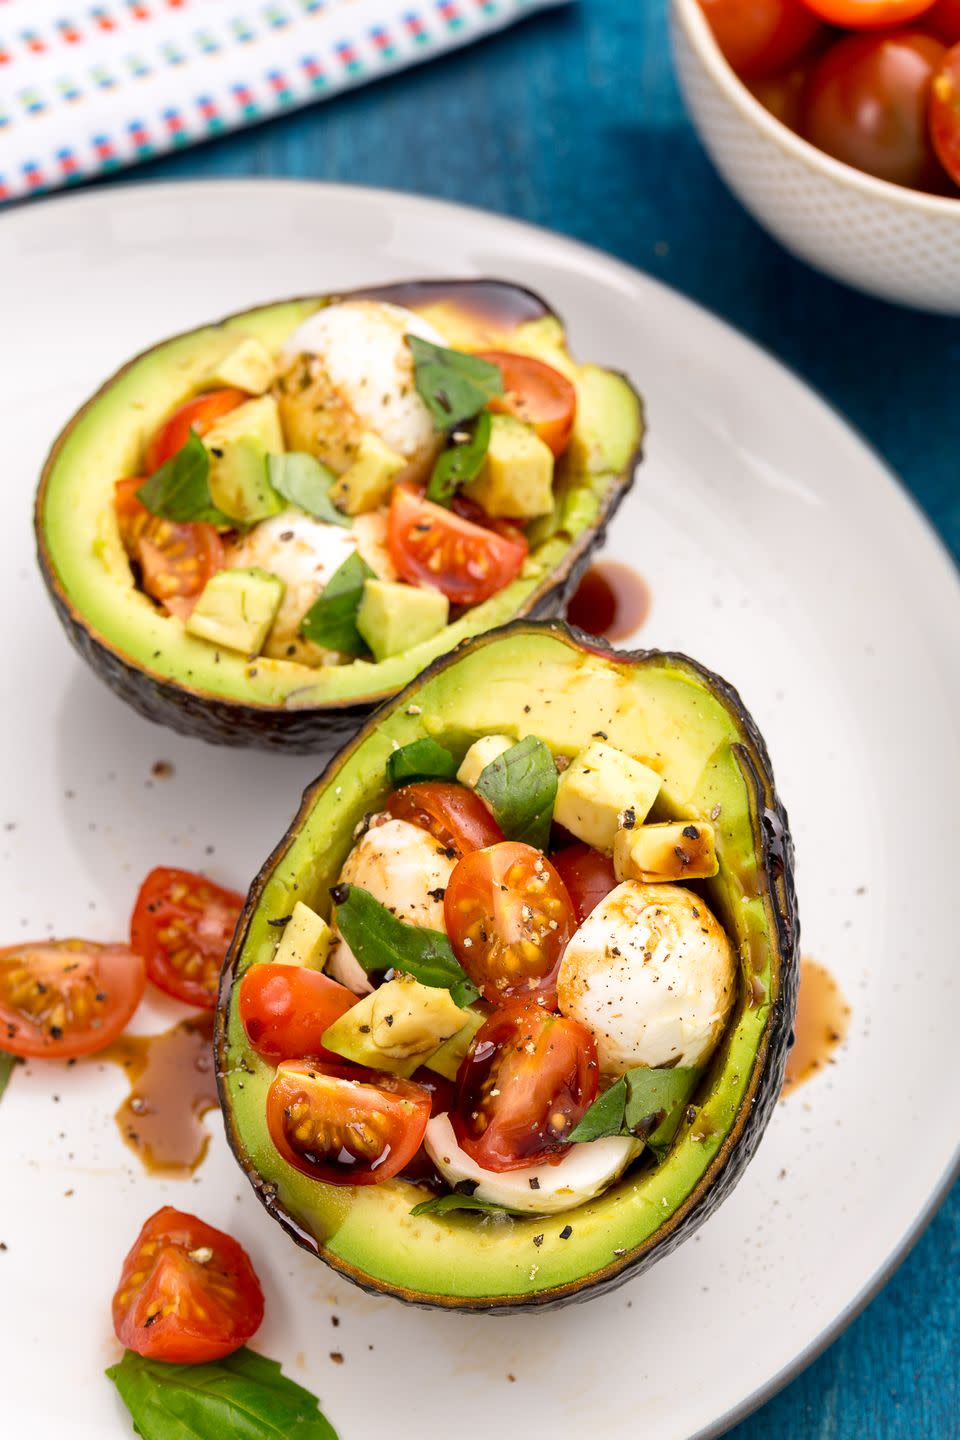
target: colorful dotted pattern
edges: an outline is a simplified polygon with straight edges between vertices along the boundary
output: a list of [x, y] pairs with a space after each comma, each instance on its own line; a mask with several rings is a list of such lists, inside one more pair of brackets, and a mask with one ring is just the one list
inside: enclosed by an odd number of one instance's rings
[[225, 0], [114, 0], [105, 4], [70, 4], [70, 0], [0, 0], [0, 201], [41, 192], [207, 138], [229, 128], [254, 122], [458, 45], [558, 0], [423, 0], [412, 7], [383, 0], [288, 0], [227, 4]]

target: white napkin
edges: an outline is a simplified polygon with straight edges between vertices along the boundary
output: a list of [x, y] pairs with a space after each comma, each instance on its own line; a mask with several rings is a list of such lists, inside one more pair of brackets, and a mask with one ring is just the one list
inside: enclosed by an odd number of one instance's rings
[[111, 0], [94, 5], [73, 0], [0, 0], [0, 201], [38, 193], [167, 152], [337, 93], [469, 42], [559, 0], [233, 0]]

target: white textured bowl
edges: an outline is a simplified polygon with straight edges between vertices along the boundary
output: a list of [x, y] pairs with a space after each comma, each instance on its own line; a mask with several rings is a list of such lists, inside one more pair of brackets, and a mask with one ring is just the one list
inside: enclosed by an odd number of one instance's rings
[[931, 196], [873, 178], [827, 156], [775, 119], [738, 79], [720, 51], [697, 0], [671, 0], [671, 28], [675, 61], [683, 97], [701, 140], [723, 178], [753, 216], [792, 253], [835, 278], [887, 300], [946, 314], [960, 314], [960, 199]]

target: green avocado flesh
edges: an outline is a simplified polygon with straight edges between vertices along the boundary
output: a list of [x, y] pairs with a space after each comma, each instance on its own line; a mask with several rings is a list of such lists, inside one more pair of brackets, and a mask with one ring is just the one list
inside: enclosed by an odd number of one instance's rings
[[[592, 366], [575, 367], [570, 360], [559, 321], [549, 314], [499, 328], [494, 337], [504, 347], [527, 351], [563, 368], [580, 387], [582, 419], [569, 454], [558, 467], [554, 513], [539, 520], [522, 574], [498, 594], [459, 615], [413, 647], [373, 662], [365, 659], [314, 668], [295, 660], [246, 656], [187, 634], [180, 619], [165, 614], [137, 588], [119, 534], [112, 500], [116, 479], [141, 473], [145, 446], [158, 425], [183, 401], [216, 384], [227, 339], [252, 337], [277, 356], [290, 333], [328, 300], [318, 297], [263, 307], [162, 343], [132, 362], [101, 390], [66, 429], [47, 463], [38, 508], [38, 528], [43, 566], [75, 618], [98, 642], [141, 671], [200, 695], [253, 706], [305, 709], [360, 702], [395, 692], [432, 660], [461, 641], [532, 609], [551, 587], [570, 552], [582, 548], [607, 511], [611, 496], [627, 484], [643, 430], [639, 400], [625, 379]], [[453, 308], [414, 300], [409, 305], [427, 315], [454, 346], [471, 342], [470, 316]]]
[[[790, 882], [764, 865], [763, 811], [776, 803], [761, 741], [733, 692], [683, 657], [648, 651], [634, 656], [588, 649], [559, 623], [517, 622], [444, 659], [381, 711], [306, 794], [301, 811], [254, 886], [231, 953], [221, 995], [221, 1092], [231, 1143], [269, 1209], [324, 1259], [363, 1285], [424, 1303], [508, 1308], [519, 1301], [543, 1303], [609, 1279], [661, 1242], [734, 1156], [764, 1068], [774, 1014], [781, 1025], [780, 978], [794, 961], [782, 953], [780, 923], [792, 904]], [[740, 956], [740, 982], [731, 1021], [664, 1163], [642, 1162], [600, 1197], [549, 1219], [485, 1217], [470, 1212], [414, 1217], [409, 1213], [425, 1192], [401, 1179], [359, 1188], [327, 1187], [300, 1174], [279, 1159], [266, 1130], [265, 1098], [274, 1071], [249, 1048], [237, 1011], [237, 979], [251, 965], [271, 960], [278, 938], [269, 921], [289, 914], [298, 899], [330, 915], [329, 887], [336, 882], [359, 819], [380, 808], [390, 789], [385, 766], [395, 748], [429, 736], [459, 757], [483, 733], [541, 737], [557, 755], [573, 756], [599, 731], [609, 743], [656, 769], [664, 778], [656, 818], [713, 818], [720, 872], [703, 890]]]

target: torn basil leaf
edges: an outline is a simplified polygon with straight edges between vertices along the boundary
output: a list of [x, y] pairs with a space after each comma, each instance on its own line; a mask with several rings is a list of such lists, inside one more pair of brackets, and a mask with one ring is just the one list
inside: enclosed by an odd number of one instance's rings
[[443, 1215], [449, 1212], [459, 1210], [479, 1211], [493, 1215], [523, 1215], [529, 1219], [529, 1212], [523, 1212], [481, 1200], [472, 1195], [453, 1192], [438, 1196], [422, 1202], [413, 1207], [409, 1213], [414, 1217], [425, 1215]]
[[441, 932], [410, 925], [400, 920], [367, 891], [355, 885], [336, 885], [330, 892], [336, 906], [336, 922], [340, 932], [357, 961], [368, 974], [380, 974], [393, 971], [404, 972], [426, 986], [449, 989], [454, 1003], [462, 1008], [479, 998], [479, 993], [458, 962], [446, 935]]
[[490, 804], [495, 819], [507, 839], [524, 842], [544, 851], [548, 845], [558, 781], [556, 766], [551, 751], [543, 741], [534, 736], [528, 736], [499, 755], [484, 768], [476, 783], [476, 792]]
[[300, 624], [300, 636], [324, 648], [355, 656], [368, 655], [368, 647], [357, 629], [356, 620], [366, 580], [374, 577], [374, 572], [360, 556], [358, 552], [353, 552], [337, 569], [318, 598], [307, 612]]
[[569, 1142], [589, 1141], [624, 1134], [624, 1118], [627, 1095], [626, 1077], [621, 1077], [593, 1103], [567, 1137]]
[[176, 523], [202, 522], [230, 527], [237, 523], [213, 504], [209, 487], [209, 455], [200, 437], [193, 430], [181, 448], [137, 489], [137, 498], [152, 514]]
[[270, 484], [283, 498], [315, 518], [347, 528], [351, 527], [351, 519], [336, 508], [330, 496], [330, 487], [336, 480], [334, 473], [311, 455], [302, 451], [268, 456], [268, 472]]
[[503, 380], [499, 368], [494, 364], [463, 352], [437, 346], [414, 335], [408, 333], [405, 338], [413, 356], [415, 388], [426, 406], [438, 431], [448, 431], [477, 415], [490, 399], [503, 393]]
[[459, 432], [455, 432], [450, 447], [442, 452], [436, 461], [426, 493], [427, 499], [448, 507], [459, 488], [478, 476], [484, 464], [490, 440], [492, 419], [489, 411], [483, 409], [477, 417], [470, 432], [465, 432], [466, 438], [458, 440]]
[[451, 780], [456, 776], [457, 763], [452, 754], [431, 738], [425, 737], [400, 748], [392, 753], [387, 762], [387, 777], [390, 783], [396, 787], [420, 780]]
[[16, 1057], [8, 1053], [0, 1052], [0, 1097], [1, 1099], [12, 1075], [14, 1069], [18, 1062]]
[[572, 1142], [593, 1140], [619, 1135], [630, 1135], [645, 1141], [658, 1160], [662, 1160], [679, 1127], [687, 1104], [702, 1073], [693, 1067], [654, 1068], [640, 1067], [627, 1072], [594, 1102], [567, 1138]]

